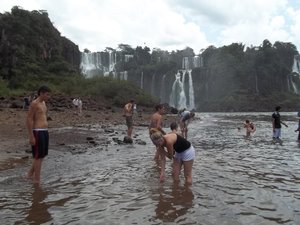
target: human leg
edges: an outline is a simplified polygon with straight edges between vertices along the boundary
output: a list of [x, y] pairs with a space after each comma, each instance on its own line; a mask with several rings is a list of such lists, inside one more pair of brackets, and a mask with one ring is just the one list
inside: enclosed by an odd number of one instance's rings
[[34, 159], [35, 163], [34, 161], [34, 175], [33, 179], [34, 183], [40, 183], [41, 165], [42, 167], [42, 159]]
[[190, 160], [188, 161], [183, 161], [184, 173], [186, 184], [192, 184], [192, 168], [194, 160]]
[[172, 173], [173, 177], [173, 180], [177, 182], [179, 181], [179, 177], [182, 165], [182, 161], [178, 159], [174, 158], [173, 161], [173, 169]]
[[160, 150], [158, 150], [159, 152], [160, 165], [161, 169], [160, 174], [160, 182], [164, 182], [165, 178], [165, 170], [166, 160], [166, 156], [163, 154], [162, 154]]

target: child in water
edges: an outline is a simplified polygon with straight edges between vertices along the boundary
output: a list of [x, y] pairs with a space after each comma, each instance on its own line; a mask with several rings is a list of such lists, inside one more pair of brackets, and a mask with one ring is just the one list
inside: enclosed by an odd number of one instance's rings
[[245, 120], [244, 127], [246, 130], [246, 137], [250, 137], [251, 133], [253, 133], [257, 130], [256, 129], [253, 123], [252, 124], [249, 120]]

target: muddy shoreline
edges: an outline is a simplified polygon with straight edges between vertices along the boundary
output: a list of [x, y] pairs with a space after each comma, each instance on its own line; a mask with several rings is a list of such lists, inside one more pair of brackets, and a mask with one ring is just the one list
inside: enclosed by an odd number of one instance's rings
[[[86, 149], [81, 147], [87, 144], [87, 147], [96, 146], [101, 149], [104, 149], [113, 142], [117, 144], [123, 144], [123, 139], [126, 134], [126, 128], [124, 119], [121, 108], [112, 108], [108, 107], [100, 110], [90, 109], [92, 110], [83, 110], [83, 115], [78, 115], [74, 109], [70, 108], [50, 108], [48, 113], [49, 125], [50, 144], [49, 148], [65, 151], [71, 151], [76, 153], [77, 149]], [[31, 157], [31, 153], [30, 146], [28, 142], [28, 134], [25, 123], [26, 119], [27, 111], [19, 108], [0, 108], [0, 170], [12, 168], [17, 164]], [[141, 108], [134, 116], [134, 127], [147, 127], [150, 116], [153, 112], [153, 109], [147, 108]], [[164, 116], [164, 124], [167, 130], [170, 123], [176, 119], [176, 115], [172, 114], [168, 114]], [[139, 144], [144, 144], [143, 140], [140, 140], [134, 129], [133, 136], [134, 143]], [[97, 129], [93, 129], [96, 125]]]

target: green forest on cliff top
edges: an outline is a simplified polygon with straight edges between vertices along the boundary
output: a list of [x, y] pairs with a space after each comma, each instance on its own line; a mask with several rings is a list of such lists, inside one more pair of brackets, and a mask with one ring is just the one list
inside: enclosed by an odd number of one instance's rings
[[[61, 36], [60, 32], [55, 28], [50, 20], [46, 11], [42, 10], [27, 11], [15, 6], [11, 11], [0, 15], [0, 96], [21, 95], [35, 90], [42, 84], [48, 84], [55, 92], [69, 95], [100, 96], [116, 105], [121, 105], [132, 97], [136, 98], [139, 104], [151, 106], [156, 100], [130, 82], [115, 80], [110, 77], [102, 77], [86, 78], [80, 74], [80, 52], [78, 46], [66, 38]], [[193, 71], [195, 82], [199, 82], [199, 86], [195, 88], [195, 98], [198, 98], [198, 105], [202, 110], [219, 111], [224, 110], [228, 111], [267, 110], [275, 104], [279, 104], [292, 110], [298, 107], [298, 95], [288, 89], [287, 79], [291, 74], [294, 56], [299, 54], [296, 48], [291, 42], [276, 42], [272, 45], [268, 40], [264, 40], [261, 46], [249, 48], [240, 43], [236, 43], [218, 48], [211, 46], [202, 50], [204, 67]], [[126, 66], [126, 70], [133, 74], [138, 74], [142, 71], [149, 74], [153, 72], [159, 74], [174, 73], [181, 68], [182, 57], [195, 55], [193, 49], [189, 48], [169, 52], [158, 49], [152, 51], [147, 47], [138, 47], [134, 49], [127, 45], [122, 45], [124, 54], [131, 54], [135, 56]], [[205, 96], [203, 84], [211, 84], [211, 94], [203, 98], [198, 96]], [[293, 82], [300, 88], [299, 76], [292, 76]], [[257, 85], [253, 85], [253, 79], [259, 79], [259, 93], [257, 89]], [[223, 86], [227, 83], [231, 84], [230, 88]], [[247, 106], [253, 105], [253, 109]], [[158, 58], [167, 60], [157, 60]]]

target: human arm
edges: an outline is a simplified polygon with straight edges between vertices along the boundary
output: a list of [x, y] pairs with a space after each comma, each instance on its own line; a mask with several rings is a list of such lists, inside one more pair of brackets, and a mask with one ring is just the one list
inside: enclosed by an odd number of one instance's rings
[[286, 127], [287, 127], [289, 126], [285, 123], [281, 121], [280, 123], [284, 125]]
[[34, 119], [36, 108], [37, 106], [35, 102], [34, 102], [30, 105], [29, 110], [27, 115], [26, 124], [29, 136], [29, 142], [31, 145], [35, 145], [35, 138], [33, 134], [34, 123]]

